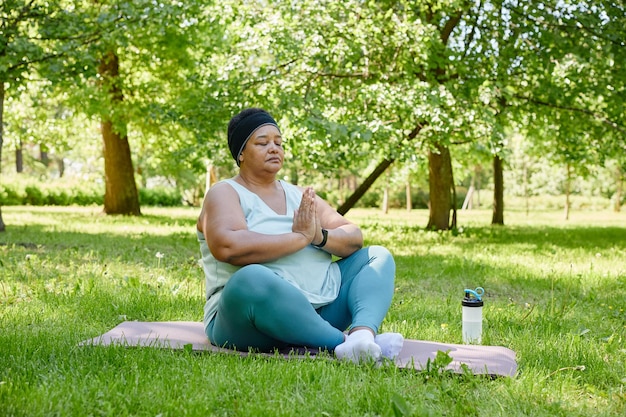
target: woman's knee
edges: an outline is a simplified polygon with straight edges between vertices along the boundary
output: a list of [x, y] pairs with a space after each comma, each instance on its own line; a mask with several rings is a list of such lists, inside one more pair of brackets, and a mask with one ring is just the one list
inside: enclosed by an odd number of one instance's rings
[[380, 246], [375, 245], [368, 248], [370, 260], [370, 264], [376, 264], [388, 270], [387, 274], [395, 275], [395, 261], [392, 254], [386, 247]]
[[236, 271], [230, 278], [224, 288], [223, 297], [241, 299], [261, 298], [271, 297], [275, 282], [281, 279], [275, 273], [265, 266], [257, 264], [252, 264], [243, 267]]
[[378, 282], [384, 282], [393, 285], [395, 278], [395, 261], [389, 250], [382, 246], [375, 245], [367, 247], [361, 249], [350, 256], [339, 261], [342, 272], [342, 285], [349, 283], [355, 277], [363, 273], [367, 276], [376, 276]]
[[370, 257], [375, 257], [380, 259], [386, 262], [390, 262], [395, 263], [393, 256], [389, 250], [385, 246], [373, 245], [368, 247]]

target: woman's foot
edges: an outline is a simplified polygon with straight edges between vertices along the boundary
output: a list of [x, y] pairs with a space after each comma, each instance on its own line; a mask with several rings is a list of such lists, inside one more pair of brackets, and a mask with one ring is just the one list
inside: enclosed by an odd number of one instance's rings
[[389, 332], [387, 333], [382, 333], [375, 336], [375, 343], [380, 346], [382, 352], [382, 356], [389, 359], [395, 359], [399, 354], [402, 349], [404, 341], [404, 337], [399, 333], [395, 333]]
[[353, 332], [347, 336], [346, 340], [335, 348], [335, 354], [338, 359], [349, 360], [355, 363], [366, 361], [379, 361], [382, 355], [382, 351], [380, 346], [375, 341], [374, 335], [372, 331], [368, 329], [361, 329]]

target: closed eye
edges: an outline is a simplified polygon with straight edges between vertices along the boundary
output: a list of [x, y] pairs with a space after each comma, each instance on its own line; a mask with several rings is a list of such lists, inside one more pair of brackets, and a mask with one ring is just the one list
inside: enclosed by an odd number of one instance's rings
[[[255, 144], [259, 146], [267, 146], [273, 142], [266, 141], [262, 141], [260, 142], [256, 142]], [[283, 147], [283, 144], [279, 142], [274, 142], [274, 146], [275, 145], [279, 147]]]

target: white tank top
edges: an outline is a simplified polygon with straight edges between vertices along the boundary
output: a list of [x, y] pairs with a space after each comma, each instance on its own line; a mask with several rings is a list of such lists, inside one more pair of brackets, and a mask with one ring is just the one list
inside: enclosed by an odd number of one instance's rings
[[[279, 259], [263, 264], [301, 291], [316, 309], [335, 300], [339, 292], [341, 281], [341, 275], [338, 265], [332, 261], [332, 256], [324, 251], [309, 245], [299, 251]], [[300, 204], [302, 193], [296, 186], [285, 182], [279, 181], [285, 193], [287, 210], [285, 215], [278, 214], [265, 203], [261, 198], [233, 180], [223, 180], [230, 185], [239, 195], [240, 203], [246, 219], [248, 230], [265, 234], [280, 234], [292, 232], [293, 214]], [[216, 260], [210, 252], [202, 232], [197, 232], [202, 255], [202, 263], [206, 279], [206, 301], [204, 311], [204, 321], [205, 327], [216, 314], [218, 301], [224, 286], [230, 277], [239, 267]]]

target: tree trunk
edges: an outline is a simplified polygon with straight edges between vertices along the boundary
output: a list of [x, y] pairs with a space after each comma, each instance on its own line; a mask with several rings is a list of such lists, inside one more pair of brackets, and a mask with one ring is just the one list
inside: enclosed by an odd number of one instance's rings
[[[120, 133], [120, 129], [114, 125], [111, 116], [103, 116], [101, 122], [101, 129], [104, 146], [105, 180], [104, 213], [112, 214], [140, 215], [139, 199], [135, 180], [130, 148], [127, 135]], [[98, 70], [102, 80], [102, 86], [109, 95], [111, 113], [117, 112], [124, 98], [120, 87], [119, 64], [119, 59], [114, 52], [108, 52], [101, 61]]]
[[358, 201], [380, 176], [394, 161], [394, 159], [384, 159], [364, 181], [348, 198], [337, 210], [339, 214], [345, 215]]
[[456, 229], [457, 225], [457, 196], [453, 170], [451, 160], [451, 155], [448, 159], [449, 168], [450, 176], [450, 190], [451, 194], [452, 212], [452, 221], [449, 228]]
[[623, 192], [623, 182], [624, 180], [621, 168], [619, 165], [616, 169], [616, 191], [614, 195], [614, 204], [613, 211], [617, 213], [621, 212], [621, 203]]
[[411, 186], [410, 181], [408, 178], [405, 186], [406, 204], [406, 209], [409, 213], [412, 209], [412, 203]]
[[388, 185], [385, 185], [383, 196], [382, 207], [383, 214], [388, 214], [389, 208], [389, 189]]
[[[475, 186], [474, 193], [472, 193], [476, 195], [476, 207], [479, 208], [481, 207], [480, 192], [480, 187], [482, 176], [482, 168], [479, 164], [475, 168], [475, 174], [473, 178], [475, 181]], [[473, 197], [472, 199], [472, 204], [473, 202]]]
[[389, 208], [389, 188], [390, 175], [388, 171], [385, 183], [383, 198], [382, 207], [382, 209], [384, 214], [388, 214]]
[[571, 168], [569, 163], [568, 162], [566, 169], [565, 196], [566, 198], [564, 210], [564, 219], [569, 221], [570, 205], [571, 205], [570, 200], [570, 196], [571, 190], [570, 192], [571, 182]]
[[[4, 105], [5, 91], [5, 84], [4, 80], [0, 80], [0, 181], [2, 176], [2, 168], [1, 164], [2, 160], [3, 135], [3, 127], [4, 123], [3, 116]], [[0, 207], [0, 232], [4, 232], [6, 230], [6, 226], [2, 218], [1, 204]]]
[[429, 166], [429, 173], [430, 213], [427, 228], [433, 230], [450, 230], [450, 211], [452, 207], [451, 190], [453, 186], [450, 153], [448, 148], [439, 144], [435, 144], [436, 152], [430, 149], [428, 154]]
[[494, 181], [494, 193], [493, 200], [492, 225], [504, 225], [504, 221], [503, 217], [504, 211], [504, 191], [503, 168], [502, 160], [499, 155], [494, 155], [493, 161]]
[[65, 168], [64, 161], [63, 157], [57, 157], [56, 160], [57, 165], [59, 172], [59, 176], [61, 179], [64, 175]]
[[528, 182], [528, 170], [526, 162], [524, 162], [523, 169], [523, 193], [525, 201], [525, 210], [527, 218], [529, 214], [529, 206], [530, 208], [529, 199], [530, 201]]
[[23, 145], [20, 139], [18, 139], [17, 146], [15, 152], [15, 163], [16, 173], [23, 173]]
[[462, 210], [467, 210], [471, 211], [473, 208], [473, 196], [475, 188], [474, 184], [474, 180], [472, 177], [472, 182], [468, 190], [466, 195], [462, 206]]
[[[212, 163], [208, 163], [206, 164], [205, 185], [204, 194], [206, 194], [210, 189], [217, 181], [217, 176], [216, 172], [215, 167]], [[293, 180], [293, 175], [292, 178]]]
[[475, 166], [474, 173], [472, 176], [470, 186], [468, 190], [462, 206], [462, 210], [473, 210], [473, 196], [476, 189], [476, 178], [479, 177], [479, 168]]
[[[373, 184], [395, 160], [392, 158], [388, 158], [383, 160], [365, 180], [353, 193], [337, 210], [340, 214], [345, 215], [358, 201]], [[424, 125], [418, 124], [410, 133], [407, 138], [409, 141], [415, 138]]]
[[50, 165], [50, 160], [48, 151], [48, 147], [44, 144], [40, 144], [40, 161], [47, 169]]

